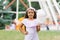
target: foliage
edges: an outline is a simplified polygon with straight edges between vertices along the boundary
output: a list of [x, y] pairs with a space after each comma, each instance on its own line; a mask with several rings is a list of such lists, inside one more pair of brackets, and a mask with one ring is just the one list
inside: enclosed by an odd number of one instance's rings
[[[13, 13], [0, 13], [0, 18], [2, 14], [3, 14], [2, 20], [1, 18], [0, 21], [0, 27], [6, 26], [5, 25], [5, 24], [9, 24], [8, 25], [12, 22], [8, 20], [14, 20], [16, 17], [16, 13], [13, 14]], [[12, 10], [10, 11], [15, 11], [16, 12], [16, 9], [17, 5], [16, 7], [17, 3], [16, 4], [17, 0], [10, 6]], [[20, 1], [19, 2], [19, 12], [22, 11], [26, 11], [26, 8], [22, 5]], [[31, 6], [37, 9], [40, 9], [38, 2], [35, 3], [35, 2], [30, 3], [33, 5]], [[4, 5], [2, 5], [4, 0], [1, 0], [0, 5], [0, 10], [4, 11], [2, 6]], [[26, 14], [19, 14], [18, 18], [19, 16], [19, 18], [25, 15]], [[26, 0], [23, 1], [28, 5], [28, 1]], [[9, 3], [13, 0], [6, 0], [10, 2]], [[7, 11], [8, 11], [8, 10], [7, 9]]]

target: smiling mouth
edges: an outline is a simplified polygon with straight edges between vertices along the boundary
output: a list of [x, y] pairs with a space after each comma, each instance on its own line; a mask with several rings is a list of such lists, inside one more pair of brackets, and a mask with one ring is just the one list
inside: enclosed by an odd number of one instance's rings
[[33, 15], [28, 15], [31, 16]]

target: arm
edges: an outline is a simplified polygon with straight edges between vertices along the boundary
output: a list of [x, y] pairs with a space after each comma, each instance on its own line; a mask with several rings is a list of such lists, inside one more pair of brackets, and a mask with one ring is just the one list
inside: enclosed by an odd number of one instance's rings
[[39, 23], [36, 27], [38, 33], [40, 30], [40, 25]]
[[20, 1], [25, 8], [29, 8], [28, 7], [24, 2], [25, 1], [21, 0]]
[[6, 9], [10, 7], [15, 1], [16, 0], [12, 0], [5, 8]]
[[25, 34], [28, 34], [26, 30], [25, 29], [23, 30], [22, 28], [24, 24], [21, 23], [20, 26], [20, 30], [23, 34], [27, 35]]

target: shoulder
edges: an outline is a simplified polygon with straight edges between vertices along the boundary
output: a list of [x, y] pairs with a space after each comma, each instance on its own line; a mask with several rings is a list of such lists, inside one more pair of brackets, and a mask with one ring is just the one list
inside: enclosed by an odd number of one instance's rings
[[41, 24], [40, 23], [38, 19], [35, 19], [35, 23], [37, 24]]
[[27, 21], [27, 19], [23, 19], [22, 21]]
[[35, 18], [34, 21], [38, 22], [37, 18], [36, 20]]
[[27, 19], [23, 19], [22, 22], [23, 23], [27, 22]]

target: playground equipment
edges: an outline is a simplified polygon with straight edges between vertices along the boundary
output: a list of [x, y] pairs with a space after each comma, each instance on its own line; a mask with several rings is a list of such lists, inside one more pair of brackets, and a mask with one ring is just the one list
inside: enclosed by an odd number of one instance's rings
[[[41, 21], [41, 17], [43, 22], [41, 23], [45, 22], [46, 18], [50, 18], [48, 19], [51, 20], [53, 22], [55, 22], [55, 26], [58, 30], [59, 29], [59, 25], [57, 19], [58, 21], [58, 16], [60, 16], [60, 1], [58, 0], [27, 0], [29, 4], [29, 7], [33, 7], [31, 2], [38, 2], [38, 3], [41, 8], [41, 9], [36, 10], [37, 12], [37, 18], [40, 22]], [[8, 11], [8, 13], [16, 13], [16, 18], [18, 21], [18, 16], [19, 14], [17, 13], [25, 13], [25, 11], [19, 11], [21, 12], [18, 11], [19, 7], [19, 1], [21, 0], [17, 0], [16, 3], [17, 3], [16, 8], [16, 12], [12, 11]], [[0, 0], [0, 4], [1, 3], [0, 6], [0, 10], [2, 10], [2, 6], [4, 5], [1, 5], [3, 3], [3, 0]], [[3, 17], [3, 13], [2, 15], [0, 17]], [[40, 15], [41, 15], [41, 16], [40, 17]], [[2, 1], [2, 2], [1, 2], [1, 1]]]

